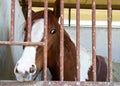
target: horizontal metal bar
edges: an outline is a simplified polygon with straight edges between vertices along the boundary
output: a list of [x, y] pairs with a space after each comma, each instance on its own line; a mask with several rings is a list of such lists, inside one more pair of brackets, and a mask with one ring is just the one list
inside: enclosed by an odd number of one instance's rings
[[75, 82], [65, 81], [39, 81], [25, 82], [21, 83], [16, 81], [2, 81], [4, 80], [0, 81], [0, 86], [120, 86], [120, 82], [81, 82], [73, 81]]
[[18, 45], [23, 46], [21, 45], [30, 46], [35, 46], [39, 45], [40, 46], [44, 46], [44, 42], [18, 42], [12, 41], [14, 42], [6, 41], [0, 41], [0, 45]]

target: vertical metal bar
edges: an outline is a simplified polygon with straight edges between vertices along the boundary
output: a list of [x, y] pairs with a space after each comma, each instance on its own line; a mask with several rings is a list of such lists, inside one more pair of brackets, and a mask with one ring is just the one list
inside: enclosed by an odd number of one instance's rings
[[45, 8], [44, 13], [44, 28], [45, 32], [44, 36], [45, 34], [44, 39], [45, 44], [44, 47], [44, 77], [43, 77], [45, 82], [46, 80], [47, 82], [47, 35], [48, 21], [48, 0], [44, 0], [44, 10]]
[[71, 22], [71, 8], [67, 8], [69, 9], [68, 13], [69, 13], [68, 17], [69, 15], [68, 19], [69, 17], [68, 21], [69, 25], [70, 28]]
[[14, 25], [15, 21], [15, 0], [11, 0], [11, 26], [10, 30], [11, 28], [10, 33], [10, 41], [14, 41], [14, 27], [15, 23]]
[[76, 58], [77, 62], [77, 80], [80, 81], [80, 0], [76, 0], [76, 56], [77, 60]]
[[92, 57], [93, 71], [93, 81], [96, 81], [96, 0], [92, 0]]
[[112, 79], [112, 13], [111, 0], [107, 0], [108, 8], [108, 79], [111, 83]]
[[61, 4], [60, 8], [61, 6], [60, 11], [60, 15], [61, 13], [60, 18], [60, 29], [61, 27], [60, 32], [60, 80], [63, 81], [64, 79], [64, 0], [60, 0], [60, 6]]
[[32, 22], [31, 24], [32, 20], [32, 0], [28, 0], [28, 21], [27, 19], [28, 24], [27, 29], [28, 33], [27, 37], [27, 41], [31, 41], [31, 32]]

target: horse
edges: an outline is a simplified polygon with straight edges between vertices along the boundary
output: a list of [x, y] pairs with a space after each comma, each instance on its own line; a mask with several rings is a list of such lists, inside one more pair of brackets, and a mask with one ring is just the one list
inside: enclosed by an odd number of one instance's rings
[[[48, 61], [47, 66], [52, 76], [52, 80], [60, 80], [60, 24], [58, 23], [60, 15], [60, 0], [57, 0], [55, 3], [54, 10], [48, 10], [48, 29], [47, 27], [48, 35], [48, 50], [47, 48], [48, 55], [47, 57]], [[25, 46], [24, 49], [24, 51], [21, 58], [20, 59], [17, 63], [14, 69], [14, 72], [16, 76], [16, 79], [21, 82], [24, 81], [29, 81], [34, 80], [35, 76], [37, 75], [37, 71], [41, 71], [43, 68], [43, 47], [41, 46]], [[71, 39], [68, 33], [64, 30], [64, 80], [67, 81], [75, 81], [77, 77], [76, 60], [76, 47], [74, 43]], [[86, 52], [88, 51], [83, 47], [81, 45], [80, 52], [81, 50], [80, 57], [81, 57], [80, 62], [80, 80], [83, 81], [93, 81], [93, 75], [92, 70], [93, 72], [92, 61], [92, 56], [90, 52]], [[37, 12], [32, 15], [32, 24], [31, 37], [31, 41], [34, 42], [43, 42], [44, 34], [44, 9], [43, 11]], [[107, 70], [107, 66], [103, 57], [102, 56], [98, 56], [96, 57], [97, 73], [97, 81], [104, 81], [106, 80]], [[25, 35], [25, 39], [26, 41], [26, 37]], [[104, 75], [104, 76], [101, 75], [105, 74]]]
[[[17, 61], [21, 56], [23, 52], [23, 50], [22, 46], [4, 46], [0, 45], [0, 79], [2, 80], [6, 80], [15, 79], [15, 76], [13, 71], [14, 69], [14, 67]], [[11, 18], [11, 0], [0, 0], [0, 41], [9, 41], [9, 35]], [[20, 4], [19, 5], [19, 0], [15, 0], [15, 17], [14, 32], [14, 40], [17, 41], [24, 41], [24, 35], [23, 37], [25, 25], [26, 22], [23, 15]]]

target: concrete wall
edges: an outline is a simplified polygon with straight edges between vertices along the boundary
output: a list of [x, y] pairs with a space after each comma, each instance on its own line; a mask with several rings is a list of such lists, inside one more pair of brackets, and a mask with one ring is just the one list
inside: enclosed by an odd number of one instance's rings
[[[101, 55], [107, 57], [108, 57], [108, 52], [107, 37], [107, 27], [97, 27], [96, 32], [97, 32], [96, 37], [97, 38], [96, 41], [97, 46], [96, 47], [97, 51], [96, 49], [97, 55]], [[113, 33], [112, 38], [112, 53], [113, 61], [118, 62], [120, 62], [120, 28], [116, 27], [118, 28], [113, 28], [112, 31], [112, 35]], [[91, 33], [92, 33], [91, 27], [81, 27], [80, 34], [80, 40], [82, 45], [89, 50], [91, 50], [92, 43], [91, 39], [92, 37]], [[71, 35], [73, 40], [75, 41], [76, 36], [75, 31], [76, 33], [75, 28], [76, 27], [65, 27], [66, 31]]]

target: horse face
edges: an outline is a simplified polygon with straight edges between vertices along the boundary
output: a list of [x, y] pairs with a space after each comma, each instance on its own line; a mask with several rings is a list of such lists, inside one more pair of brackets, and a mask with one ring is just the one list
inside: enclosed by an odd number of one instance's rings
[[[53, 12], [49, 11], [48, 12], [48, 25], [47, 30], [48, 40], [47, 38], [48, 45], [47, 49], [48, 53], [48, 58], [47, 56], [48, 62], [48, 67], [50, 67], [55, 59], [54, 56], [55, 58], [56, 52], [55, 54], [56, 50], [57, 48], [58, 50], [60, 49], [56, 47], [59, 47], [60, 46], [59, 42], [60, 44], [60, 26], [58, 22], [58, 19], [54, 16]], [[42, 49], [40, 45], [37, 49], [36, 56], [36, 65], [39, 70], [41, 70], [43, 67], [43, 63], [44, 55], [43, 57], [44, 52], [43, 51], [43, 46]], [[42, 39], [41, 41], [43, 41]]]
[[[17, 63], [14, 69], [14, 72], [16, 76], [16, 79], [19, 81], [30, 81], [34, 79], [34, 77], [36, 74], [37, 69], [40, 70], [42, 69], [43, 65], [43, 47], [39, 46], [26, 46], [24, 49], [24, 51], [21, 58], [20, 59]], [[37, 19], [36, 19], [33, 24], [32, 28], [31, 37], [31, 41], [34, 42], [38, 42], [43, 41], [44, 35], [44, 18], [42, 17]], [[53, 44], [54, 46], [53, 42], [58, 42], [53, 39], [56, 39], [58, 34], [55, 34], [59, 32], [56, 28], [60, 27], [59, 26], [57, 19], [55, 19], [55, 18], [52, 13], [50, 17], [48, 13], [48, 19], [49, 17], [48, 22], [48, 50], [50, 49]], [[55, 25], [54, 23], [55, 21]]]

